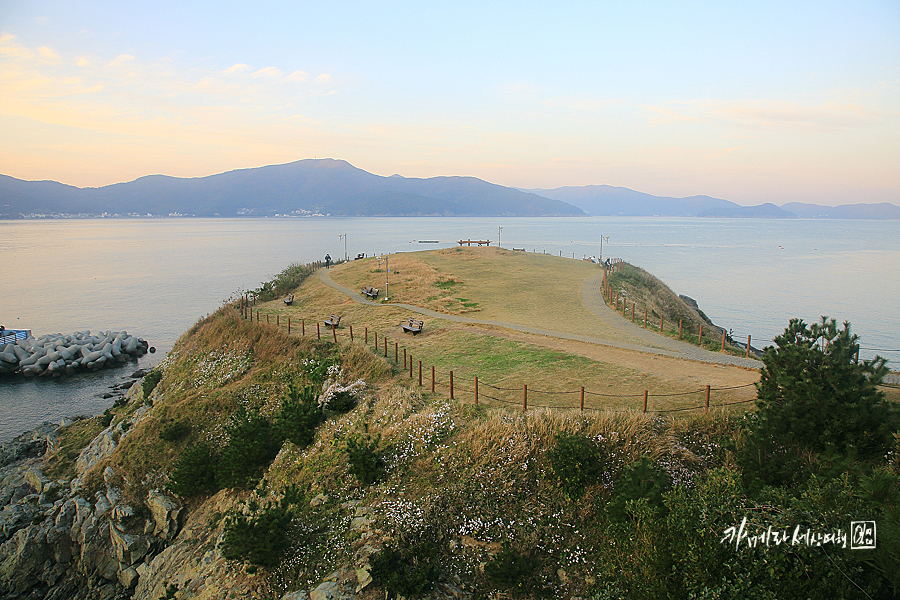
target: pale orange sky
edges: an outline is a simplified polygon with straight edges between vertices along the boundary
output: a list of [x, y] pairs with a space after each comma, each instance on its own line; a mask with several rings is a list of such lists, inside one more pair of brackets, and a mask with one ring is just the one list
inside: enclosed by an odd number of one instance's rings
[[106, 2], [71, 3], [38, 1], [0, 9], [0, 173], [23, 179], [50, 179], [82, 187], [107, 185], [155, 173], [191, 177], [306, 158], [340, 158], [375, 174], [415, 177], [465, 175], [523, 189], [607, 183], [665, 196], [712, 195], [745, 204], [900, 202], [900, 10], [895, 2], [760, 4], [752, 10], [702, 2], [675, 7], [564, 3], [551, 9], [541, 2], [512, 12], [468, 2], [441, 8], [394, 2], [379, 10], [360, 2], [339, 8], [266, 5], [248, 16], [245, 5], [202, 2], [142, 9]]

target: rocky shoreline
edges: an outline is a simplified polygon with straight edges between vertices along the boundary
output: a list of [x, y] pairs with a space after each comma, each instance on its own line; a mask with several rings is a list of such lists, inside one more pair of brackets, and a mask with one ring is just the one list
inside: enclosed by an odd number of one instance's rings
[[[198, 506], [185, 507], [179, 499], [161, 488], [149, 490], [141, 499], [127, 498], [125, 478], [112, 465], [102, 469], [102, 481], [86, 481], [85, 474], [108, 458], [149, 413], [152, 403], [158, 399], [155, 390], [145, 402], [140, 378], [133, 383], [118, 404], [137, 407], [127, 418], [105, 428], [80, 450], [75, 465], [75, 477], [53, 480], [44, 474], [45, 458], [60, 447], [59, 433], [64, 424], [45, 423], [0, 446], [0, 598], [7, 600], [108, 600], [178, 598], [224, 599], [245, 597], [256, 585], [244, 569], [226, 560], [218, 549], [223, 529], [222, 515], [241, 506], [242, 495], [223, 489]], [[308, 589], [284, 594], [282, 600], [353, 600], [371, 581], [367, 559], [381, 548], [367, 507], [348, 501], [341, 511], [346, 512], [349, 530], [359, 540], [355, 560]], [[328, 499], [320, 494], [311, 503], [312, 507]]]
[[[86, 489], [82, 477], [92, 467], [111, 454], [128, 434], [129, 424], [140, 419], [149, 407], [143, 406], [134, 412], [130, 421], [122, 421], [105, 429], [80, 451], [76, 465], [76, 477], [51, 481], [43, 472], [44, 456], [58, 447], [58, 425], [46, 423], [0, 446], [0, 597], [11, 599], [35, 598], [84, 600], [130, 598], [142, 572], [148, 572], [150, 562], [178, 532], [181, 507], [177, 500], [159, 491], [151, 491], [140, 506], [132, 506], [123, 499], [122, 482], [110, 466], [103, 471], [103, 480], [96, 491]], [[140, 380], [131, 386], [126, 397], [134, 401], [141, 392]]]

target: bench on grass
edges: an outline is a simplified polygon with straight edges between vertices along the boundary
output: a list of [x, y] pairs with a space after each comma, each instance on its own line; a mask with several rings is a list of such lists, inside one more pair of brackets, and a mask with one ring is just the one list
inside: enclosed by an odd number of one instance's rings
[[325, 325], [330, 327], [334, 329], [338, 327], [342, 316], [336, 316], [333, 314], [331, 314], [329, 319], [326, 319], [324, 322]]
[[284, 298], [283, 301], [288, 306], [292, 305], [294, 298], [294, 294], [290, 294]]
[[379, 293], [379, 290], [370, 286], [366, 286], [361, 290], [361, 294], [368, 296], [371, 299], [376, 299]]
[[407, 322], [401, 325], [403, 330], [412, 334], [415, 335], [419, 333], [423, 330], [424, 325], [424, 321], [415, 319], [410, 317]]

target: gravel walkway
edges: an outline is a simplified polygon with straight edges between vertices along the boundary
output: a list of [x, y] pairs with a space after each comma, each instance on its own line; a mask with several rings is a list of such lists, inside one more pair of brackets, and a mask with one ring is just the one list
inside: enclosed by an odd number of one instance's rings
[[613, 347], [671, 357], [717, 364], [758, 369], [763, 366], [759, 360], [713, 352], [656, 334], [628, 321], [609, 308], [602, 300], [602, 275], [593, 276], [584, 281], [581, 292], [584, 307], [609, 326], [646, 343], [646, 345], [639, 343], [634, 344], [617, 342], [596, 337], [572, 334], [498, 321], [478, 319], [447, 314], [416, 306], [400, 303], [392, 303], [386, 304], [365, 299], [356, 291], [350, 289], [332, 280], [327, 269], [321, 269], [318, 274], [320, 282], [346, 295], [358, 303], [375, 307], [388, 306], [401, 307], [414, 312], [432, 317], [460, 323], [498, 326], [516, 331]]

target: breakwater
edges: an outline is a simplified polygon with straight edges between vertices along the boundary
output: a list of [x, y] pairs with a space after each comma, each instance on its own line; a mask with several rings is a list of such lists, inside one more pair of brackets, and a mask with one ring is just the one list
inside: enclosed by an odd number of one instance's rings
[[123, 331], [119, 332], [105, 331], [93, 336], [89, 330], [66, 335], [57, 333], [19, 339], [0, 347], [0, 374], [20, 374], [26, 377], [44, 376], [57, 377], [74, 374], [79, 371], [95, 371], [127, 362], [154, 351], [147, 341]]

